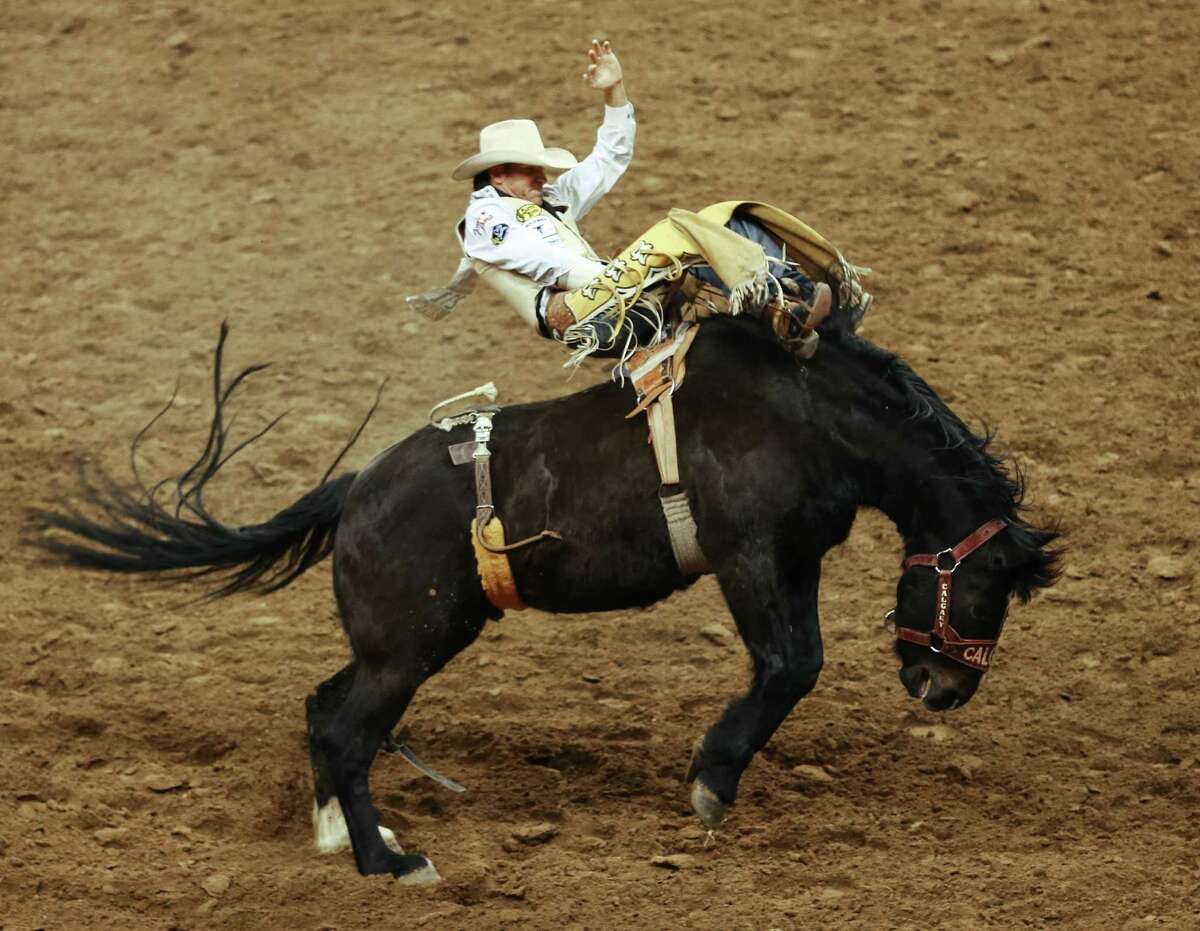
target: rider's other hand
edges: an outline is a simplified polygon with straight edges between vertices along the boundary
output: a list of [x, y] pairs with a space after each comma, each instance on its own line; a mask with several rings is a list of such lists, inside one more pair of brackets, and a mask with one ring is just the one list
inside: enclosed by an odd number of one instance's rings
[[583, 77], [592, 88], [599, 90], [606, 90], [620, 83], [623, 78], [622, 68], [609, 42], [593, 39], [588, 53], [589, 65]]
[[406, 304], [430, 320], [437, 321], [445, 318], [462, 299], [465, 295], [453, 288], [440, 288], [406, 298]]

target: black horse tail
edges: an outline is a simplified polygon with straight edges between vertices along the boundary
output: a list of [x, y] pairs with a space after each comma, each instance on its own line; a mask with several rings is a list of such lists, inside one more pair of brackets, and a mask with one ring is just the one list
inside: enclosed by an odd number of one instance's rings
[[207, 442], [198, 460], [179, 477], [148, 489], [137, 474], [137, 445], [158, 419], [173, 405], [171, 400], [135, 439], [131, 449], [136, 488], [124, 487], [100, 472], [99, 482], [84, 478], [79, 497], [97, 517], [90, 517], [75, 508], [64, 512], [37, 510], [31, 513], [34, 526], [44, 531], [31, 542], [76, 566], [126, 573], [162, 573], [171, 581], [213, 577], [217, 584], [206, 596], [213, 599], [244, 591], [268, 593], [285, 587], [332, 552], [338, 522], [356, 473], [350, 472], [329, 481], [329, 476], [359, 436], [379, 404], [379, 397], [316, 488], [264, 523], [232, 528], [208, 513], [203, 496], [207, 484], [233, 456], [267, 432], [279, 418], [226, 453], [228, 432], [223, 409], [241, 382], [265, 365], [250, 366], [223, 387], [221, 377], [222, 353], [229, 327], [222, 325], [214, 362], [214, 414]]
[[68, 540], [44, 533], [36, 544], [76, 566], [126, 573], [169, 573], [173, 581], [216, 576], [220, 583], [208, 597], [221, 597], [244, 591], [273, 592], [289, 584], [331, 552], [346, 496], [357, 473], [349, 473], [325, 482], [264, 523], [230, 528], [207, 515], [184, 518], [151, 499], [144, 499], [105, 478], [103, 487], [90, 482], [83, 488], [83, 499], [105, 515], [96, 521], [79, 513], [34, 512], [34, 520], [44, 529], [56, 529], [69, 535]]

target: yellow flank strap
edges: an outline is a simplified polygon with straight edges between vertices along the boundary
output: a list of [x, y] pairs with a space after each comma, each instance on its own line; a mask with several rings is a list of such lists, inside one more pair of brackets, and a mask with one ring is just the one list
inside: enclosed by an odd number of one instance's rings
[[489, 546], [497, 550], [505, 546], [505, 533], [500, 519], [494, 516], [483, 526], [481, 534], [477, 528], [477, 520], [472, 519], [470, 534], [483, 590], [489, 601], [499, 610], [522, 610], [527, 607], [520, 597], [507, 555], [503, 552], [493, 552], [481, 544], [479, 539], [481, 535]]

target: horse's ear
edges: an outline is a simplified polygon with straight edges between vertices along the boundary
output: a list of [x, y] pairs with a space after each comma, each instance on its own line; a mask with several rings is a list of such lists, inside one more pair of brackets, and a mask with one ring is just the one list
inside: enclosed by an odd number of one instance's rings
[[1021, 548], [1022, 557], [1013, 567], [1013, 593], [1023, 602], [1028, 602], [1036, 590], [1054, 585], [1060, 575], [1063, 552], [1062, 548], [1050, 546], [1062, 536], [1059, 526], [1048, 529], [1040, 529], [1025, 527], [1012, 527]]

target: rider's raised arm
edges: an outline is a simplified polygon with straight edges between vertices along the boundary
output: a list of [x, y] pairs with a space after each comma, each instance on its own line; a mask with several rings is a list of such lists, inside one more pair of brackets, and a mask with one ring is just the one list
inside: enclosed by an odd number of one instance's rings
[[592, 152], [575, 167], [559, 176], [553, 183], [546, 186], [545, 191], [550, 200], [568, 206], [577, 221], [586, 215], [604, 195], [612, 189], [632, 160], [636, 130], [634, 111], [625, 92], [621, 66], [609, 43], [593, 40], [589, 53], [589, 66], [583, 78], [590, 86], [603, 92], [605, 101], [604, 119], [598, 131], [596, 144]]

